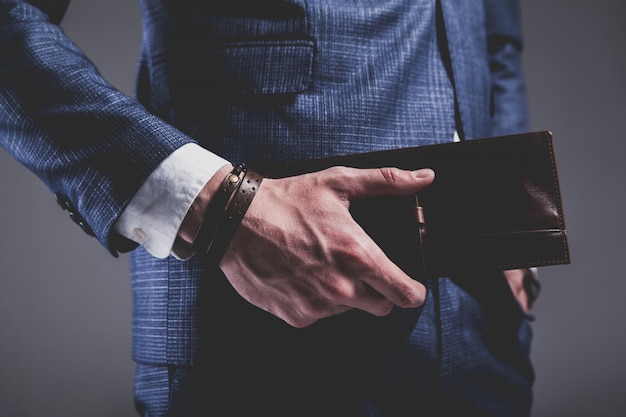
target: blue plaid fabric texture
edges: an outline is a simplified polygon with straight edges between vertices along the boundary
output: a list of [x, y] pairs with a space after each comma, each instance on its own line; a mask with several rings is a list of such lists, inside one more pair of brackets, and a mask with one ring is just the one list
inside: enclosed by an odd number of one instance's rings
[[[244, 161], [253, 166], [327, 156], [451, 141], [455, 130], [465, 139], [518, 132], [528, 128], [520, 59], [522, 45], [517, 4], [514, 0], [295, 0], [141, 0], [144, 34], [138, 72], [137, 101], [114, 90], [57, 26], [68, 1], [40, 0], [0, 0], [0, 144], [44, 181], [52, 191], [66, 197], [102, 244], [114, 254], [134, 246], [114, 233], [111, 226], [144, 180], [167, 155], [185, 143], [196, 142], [234, 162]], [[130, 256], [134, 305], [133, 328], [133, 357], [139, 362], [137, 395], [148, 416], [147, 402], [163, 405], [152, 408], [154, 415], [168, 412], [171, 381], [188, 380], [175, 370], [200, 363], [207, 357], [203, 316], [204, 282], [224, 279], [218, 271], [206, 270], [201, 261], [157, 260], [139, 247]], [[465, 304], [481, 318], [483, 307], [463, 301], [466, 293], [450, 280], [443, 280], [448, 302]], [[467, 312], [453, 309], [447, 323], [457, 323], [456, 330], [462, 333], [471, 326], [462, 323]], [[429, 302], [430, 309], [444, 308], [443, 299]], [[390, 360], [385, 369], [392, 370], [402, 362]], [[378, 406], [363, 402], [363, 409], [375, 410]], [[420, 332], [432, 332], [437, 320]], [[528, 388], [530, 376], [518, 384]], [[255, 350], [254, 339], [248, 349]]]

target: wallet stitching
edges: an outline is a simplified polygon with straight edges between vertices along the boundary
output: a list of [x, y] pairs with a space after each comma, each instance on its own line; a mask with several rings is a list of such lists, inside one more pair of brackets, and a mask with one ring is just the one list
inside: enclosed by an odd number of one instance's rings
[[[552, 173], [552, 178], [553, 192], [555, 197], [557, 201], [559, 217], [559, 225], [562, 231], [561, 238], [564, 251], [565, 258], [567, 259], [567, 264], [569, 261], [569, 251], [567, 243], [566, 229], [563, 212], [562, 202], [562, 198], [560, 194], [560, 189], [558, 181], [558, 174], [556, 166], [556, 158], [552, 144], [552, 142], [549, 142], [550, 161], [551, 165]], [[537, 134], [537, 136], [541, 136], [546, 133], [542, 132], [541, 134]]]
[[[560, 258], [547, 260], [534, 260], [528, 259], [521, 262], [504, 263], [493, 266], [484, 267], [478, 266], [471, 267], [465, 266], [459, 269], [452, 269], [446, 272], [438, 273], [438, 275], [445, 274], [451, 274], [472, 271], [480, 271], [496, 269], [506, 269], [522, 267], [528, 267], [528, 265], [532, 265], [538, 267], [545, 265], [552, 265], [569, 264], [569, 255], [566, 244], [563, 250], [564, 258]], [[477, 235], [481, 237], [486, 237], [498, 235], [515, 234], [519, 235], [541, 233], [557, 233], [561, 235], [561, 241], [565, 240], [566, 232], [561, 229], [541, 229], [543, 230], [514, 232], [508, 233], [498, 233]], [[433, 239], [429, 240], [425, 239], [424, 243], [444, 240], [457, 239], [461, 239], [465, 236], [455, 236], [450, 238]]]
[[424, 242], [432, 242], [454, 240], [464, 239], [469, 237], [473, 238], [482, 237], [491, 237], [500, 236], [541, 234], [547, 233], [554, 234], [558, 234], [565, 235], [565, 230], [557, 228], [553, 228], [551, 229], [546, 229], [528, 230], [500, 232], [486, 233], [466, 235], [454, 235], [446, 236], [438, 238], [432, 238], [424, 237]]
[[530, 260], [523, 262], [507, 263], [499, 264], [494, 266], [482, 267], [478, 266], [472, 267], [464, 267], [460, 269], [452, 269], [448, 271], [442, 272], [438, 272], [437, 275], [442, 276], [449, 274], [462, 273], [476, 271], [486, 271], [496, 269], [506, 270], [507, 269], [513, 269], [521, 267], [525, 268], [531, 265], [538, 267], [546, 265], [550, 266], [555, 265], [568, 264], [568, 261], [564, 259], [554, 259], [552, 260], [538, 260], [536, 261]]

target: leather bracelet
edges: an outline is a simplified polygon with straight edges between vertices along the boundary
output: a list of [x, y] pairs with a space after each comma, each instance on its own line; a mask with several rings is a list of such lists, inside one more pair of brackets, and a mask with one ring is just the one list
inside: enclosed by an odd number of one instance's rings
[[214, 265], [218, 264], [226, 251], [234, 234], [246, 213], [260, 186], [264, 177], [248, 168], [245, 172], [243, 177], [225, 208], [223, 216], [217, 226], [217, 229], [213, 239], [206, 248], [204, 254], [207, 260]]
[[245, 164], [240, 163], [236, 165], [230, 173], [225, 177], [219, 190], [213, 198], [207, 208], [200, 226], [194, 238], [192, 245], [194, 252], [206, 253], [217, 232], [218, 225], [222, 218], [226, 207], [229, 203], [234, 193], [240, 185], [245, 175], [246, 169]]

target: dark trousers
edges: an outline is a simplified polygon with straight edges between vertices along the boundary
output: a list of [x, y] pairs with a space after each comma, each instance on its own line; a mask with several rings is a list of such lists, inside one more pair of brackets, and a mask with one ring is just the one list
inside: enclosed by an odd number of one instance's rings
[[405, 416], [529, 416], [534, 375], [529, 359], [531, 332], [529, 317], [522, 312], [501, 274], [485, 275], [453, 279], [444, 278], [428, 282], [429, 292], [425, 304], [416, 310], [396, 310], [386, 318], [375, 318], [357, 311], [321, 321], [307, 329], [295, 329], [248, 304], [222, 282], [223, 288], [212, 287], [205, 300], [203, 350], [207, 354], [191, 367], [173, 367], [138, 364], [136, 382], [136, 400], [139, 413], [145, 416], [246, 416], [250, 415], [347, 417], [356, 416], [400, 417]]

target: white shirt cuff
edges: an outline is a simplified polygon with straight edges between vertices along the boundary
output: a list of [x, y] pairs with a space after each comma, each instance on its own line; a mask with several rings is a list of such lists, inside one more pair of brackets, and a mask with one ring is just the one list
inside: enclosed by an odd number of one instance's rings
[[189, 208], [199, 193], [209, 180], [218, 170], [229, 162], [196, 144], [191, 143], [182, 146], [171, 154], [157, 167], [140, 188], [118, 219], [114, 227], [117, 232], [143, 246], [149, 253], [158, 258], [164, 258], [170, 255], [174, 242], [181, 224]]

